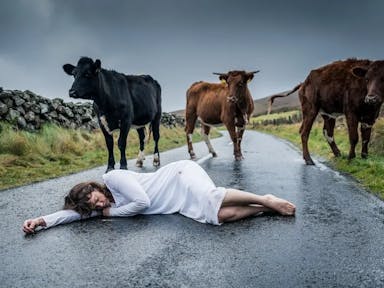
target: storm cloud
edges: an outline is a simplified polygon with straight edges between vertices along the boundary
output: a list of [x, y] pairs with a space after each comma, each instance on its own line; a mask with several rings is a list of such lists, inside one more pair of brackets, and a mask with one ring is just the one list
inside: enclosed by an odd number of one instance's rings
[[144, 1], [60, 0], [12, 0], [0, 2], [0, 85], [5, 89], [31, 90], [40, 95], [51, 98], [59, 97], [69, 102], [68, 90], [73, 80], [63, 72], [62, 65], [66, 63], [76, 64], [79, 57], [84, 56], [101, 59], [102, 67], [129, 74], [150, 74], [161, 83], [163, 94], [163, 111], [171, 111], [185, 108], [185, 91], [193, 82], [201, 80], [213, 82], [219, 81], [211, 72], [225, 72], [236, 69], [247, 70], [261, 70], [250, 84], [251, 93], [255, 99], [289, 89], [305, 79], [310, 70], [336, 60], [352, 57], [375, 59], [382, 59], [383, 39], [381, 30], [384, 25], [382, 14], [384, 2], [377, 0], [359, 1], [327, 1], [239, 0], [235, 1], [203, 0], [150, 0]]

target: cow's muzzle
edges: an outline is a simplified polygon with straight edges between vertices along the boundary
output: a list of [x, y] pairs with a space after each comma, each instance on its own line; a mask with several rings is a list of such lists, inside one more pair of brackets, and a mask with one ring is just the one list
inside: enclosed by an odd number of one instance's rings
[[79, 98], [78, 93], [77, 94], [76, 90], [70, 89], [69, 92], [69, 96], [73, 98]]
[[375, 94], [369, 94], [368, 96], [367, 94], [364, 100], [365, 103], [368, 104], [375, 104], [379, 102], [380, 100], [379, 96]]

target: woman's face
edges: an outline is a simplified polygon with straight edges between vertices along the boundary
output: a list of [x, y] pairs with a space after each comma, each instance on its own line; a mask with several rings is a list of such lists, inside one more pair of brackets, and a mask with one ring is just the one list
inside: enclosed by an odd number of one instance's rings
[[95, 190], [91, 192], [90, 197], [88, 201], [89, 204], [91, 205], [92, 209], [96, 209], [100, 210], [105, 208], [110, 207], [110, 202], [109, 200], [104, 194], [97, 190]]

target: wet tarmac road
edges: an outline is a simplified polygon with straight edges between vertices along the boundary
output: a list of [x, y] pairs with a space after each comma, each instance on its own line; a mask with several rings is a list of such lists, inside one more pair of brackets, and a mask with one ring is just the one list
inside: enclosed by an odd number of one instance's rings
[[[105, 167], [10, 190], [0, 191], [0, 226], [1, 232], [0, 265], [0, 287], [7, 287], [347, 287], [384, 287], [384, 206], [382, 202], [364, 191], [353, 181], [333, 171], [320, 163], [314, 167], [305, 166], [300, 153], [284, 142], [260, 133], [247, 131], [243, 140], [244, 161], [234, 162], [232, 155], [232, 147], [227, 136], [214, 140], [213, 144], [219, 154], [219, 158], [209, 158], [200, 163], [219, 186], [235, 187], [261, 194], [271, 193], [294, 202], [297, 207], [297, 217], [266, 216], [252, 218], [218, 227], [199, 223], [179, 215], [161, 215], [143, 216], [121, 219], [94, 219], [60, 226], [25, 237], [21, 230], [21, 225], [25, 219], [53, 212], [61, 208], [63, 197], [69, 188], [78, 182], [93, 179], [99, 181]], [[188, 158], [186, 147], [162, 153], [162, 165], [175, 160]], [[195, 144], [198, 157], [206, 156], [206, 146]], [[151, 171], [151, 159], [147, 158], [143, 171]], [[129, 168], [137, 170], [131, 161]]]

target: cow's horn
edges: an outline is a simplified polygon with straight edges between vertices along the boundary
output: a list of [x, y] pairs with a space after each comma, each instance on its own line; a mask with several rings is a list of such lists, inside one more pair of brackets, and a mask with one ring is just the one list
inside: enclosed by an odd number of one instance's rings
[[213, 72], [214, 75], [221, 75], [219, 76], [224, 75], [225, 75], [225, 73], [221, 73]]
[[254, 71], [248, 72], [250, 73], [255, 74], [261, 71], [259, 70]]

